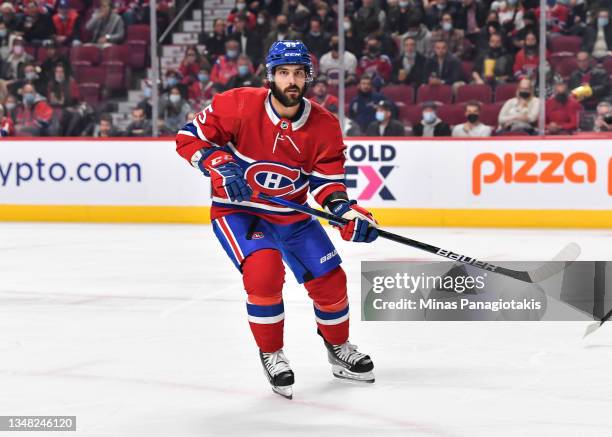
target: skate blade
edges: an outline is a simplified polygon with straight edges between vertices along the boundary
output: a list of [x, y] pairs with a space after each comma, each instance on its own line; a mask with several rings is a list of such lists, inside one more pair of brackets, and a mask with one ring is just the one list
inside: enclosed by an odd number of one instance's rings
[[272, 390], [276, 393], [285, 398], [291, 400], [293, 396], [293, 393], [292, 386], [272, 386]]
[[342, 367], [337, 365], [332, 365], [332, 372], [335, 377], [352, 381], [368, 383], [375, 383], [375, 378], [374, 373], [371, 371], [362, 373], [352, 372]]

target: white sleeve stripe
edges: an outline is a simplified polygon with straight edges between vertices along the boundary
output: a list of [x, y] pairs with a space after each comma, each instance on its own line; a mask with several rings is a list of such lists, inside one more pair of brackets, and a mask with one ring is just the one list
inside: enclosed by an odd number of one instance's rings
[[185, 130], [181, 130], [177, 133], [180, 134], [188, 136], [195, 137], [196, 137], [192, 132]]
[[327, 175], [314, 171], [312, 171], [311, 175], [312, 175], [319, 178], [328, 179], [344, 179], [345, 175], [343, 174]]
[[322, 185], [312, 190], [311, 193], [314, 196], [318, 195], [324, 188], [331, 185], [336, 185], [341, 183], [338, 182], [331, 182], [323, 184]]

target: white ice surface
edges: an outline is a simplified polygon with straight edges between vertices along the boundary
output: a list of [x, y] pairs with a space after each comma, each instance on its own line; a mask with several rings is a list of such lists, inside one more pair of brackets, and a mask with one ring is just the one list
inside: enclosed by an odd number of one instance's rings
[[[316, 335], [311, 303], [289, 274], [285, 290], [285, 350], [297, 375], [293, 402], [273, 394], [264, 377], [245, 317], [244, 294], [239, 276], [206, 226], [71, 225], [63, 224], [0, 224], [0, 415], [77, 415], [77, 433], [36, 433], [42, 435], [182, 437], [197, 436], [379, 436], [612, 436], [612, 323], [585, 340], [581, 340], [587, 322], [361, 322], [357, 311], [353, 311], [350, 339], [375, 360], [376, 384], [357, 385], [333, 379], [320, 338]], [[610, 231], [419, 229], [395, 229], [396, 232], [486, 260], [550, 259], [566, 242], [575, 241], [583, 247], [582, 260], [611, 259], [612, 235]], [[347, 269], [351, 306], [359, 308], [359, 264], [360, 260], [436, 259], [425, 253], [387, 241], [357, 245], [340, 241], [332, 234]]]

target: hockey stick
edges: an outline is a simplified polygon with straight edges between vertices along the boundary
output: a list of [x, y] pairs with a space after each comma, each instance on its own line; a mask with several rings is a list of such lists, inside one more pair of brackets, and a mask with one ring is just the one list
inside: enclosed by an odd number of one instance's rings
[[601, 320], [601, 321], [591, 323], [587, 328], [583, 337], [584, 338], [591, 334], [597, 330], [608, 320], [612, 317], [612, 308]]
[[[566, 266], [561, 261], [574, 261], [580, 253], [580, 247], [575, 243], [570, 243], [565, 247], [550, 261], [531, 271], [519, 271], [498, 266], [425, 243], [395, 234], [378, 228], [378, 235], [383, 238], [403, 244], [434, 254], [488, 271], [493, 272], [525, 282], [530, 283], [540, 282], [562, 271]], [[312, 208], [306, 204], [302, 205], [280, 198], [267, 195], [259, 192], [257, 196], [262, 199], [316, 217], [341, 225], [348, 224], [348, 220], [324, 211]]]

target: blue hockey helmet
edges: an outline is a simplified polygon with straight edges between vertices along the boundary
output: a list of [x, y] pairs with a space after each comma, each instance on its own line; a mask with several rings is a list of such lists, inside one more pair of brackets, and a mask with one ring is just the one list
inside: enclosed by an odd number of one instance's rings
[[307, 82], [313, 81], [313, 67], [308, 48], [304, 43], [298, 40], [283, 40], [274, 42], [270, 48], [266, 60], [267, 76], [269, 81], [273, 81], [273, 72], [275, 67], [288, 64], [297, 65], [304, 65], [306, 68]]

